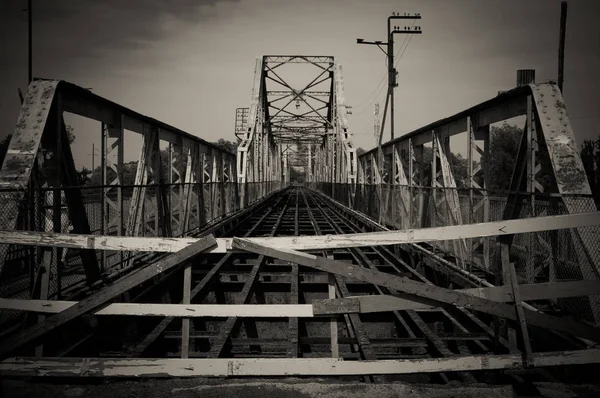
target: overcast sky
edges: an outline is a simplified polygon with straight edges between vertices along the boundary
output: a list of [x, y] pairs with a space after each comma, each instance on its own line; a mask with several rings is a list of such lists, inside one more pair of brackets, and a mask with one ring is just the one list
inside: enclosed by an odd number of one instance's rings
[[[342, 64], [346, 101], [355, 108], [349, 119], [355, 145], [367, 149], [373, 146], [373, 106], [375, 102], [384, 103], [384, 83], [378, 86], [386, 72], [383, 53], [373, 46], [357, 45], [356, 38], [385, 41], [386, 19], [392, 11], [421, 13], [422, 34], [411, 39], [398, 65], [400, 87], [396, 89], [396, 127], [398, 135], [470, 107], [516, 85], [516, 69], [535, 68], [538, 81], [556, 79], [560, 5], [559, 0], [422, 0], [418, 1], [314, 0], [290, 1], [260, 0], [84, 0], [34, 0], [34, 76], [67, 80], [137, 111], [173, 125], [210, 141], [220, 138], [234, 139], [234, 108], [249, 106], [255, 58], [264, 54], [291, 55], [333, 55]], [[569, 0], [564, 93], [568, 110], [578, 141], [598, 137], [600, 117], [600, 0]], [[0, 5], [0, 138], [13, 131], [19, 112], [18, 87], [25, 89], [27, 81], [27, 17], [25, 0], [3, 0]], [[76, 129], [77, 137], [74, 147], [77, 166], [89, 166], [92, 141], [99, 145], [99, 128], [73, 119], [67, 119]], [[127, 144], [126, 160], [137, 158], [139, 147]], [[396, 36], [396, 49], [400, 51], [403, 36]]]

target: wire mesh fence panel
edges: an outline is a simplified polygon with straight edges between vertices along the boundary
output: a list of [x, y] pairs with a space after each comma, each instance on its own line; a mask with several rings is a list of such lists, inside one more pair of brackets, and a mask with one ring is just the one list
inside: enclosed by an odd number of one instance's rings
[[[239, 193], [240, 187], [232, 182], [200, 184], [188, 184], [189, 191], [187, 200], [189, 210], [184, 217], [181, 206], [159, 221], [155, 186], [147, 186], [143, 203], [141, 201], [132, 209], [139, 213], [138, 231], [128, 231], [128, 226], [132, 228], [135, 224], [129, 223], [135, 187], [111, 186], [109, 192], [103, 193], [103, 188], [95, 187], [78, 187], [83, 203], [84, 214], [69, 214], [69, 207], [64, 189], [57, 191], [53, 189], [38, 189], [34, 193], [37, 200], [30, 201], [28, 192], [17, 213], [17, 230], [27, 230], [49, 232], [72, 233], [74, 229], [72, 217], [86, 218], [91, 234], [117, 236], [128, 234], [140, 236], [162, 236], [164, 223], [168, 223], [173, 234], [188, 235], [196, 233], [203, 227], [254, 203], [284, 186], [279, 182], [246, 183], [244, 188], [246, 193], [244, 201], [240, 201]], [[36, 249], [30, 246], [10, 245], [0, 245], [0, 253], [4, 260], [0, 275], [0, 297], [29, 298], [34, 281], [35, 269], [41, 260], [41, 253], [36, 254]], [[54, 296], [60, 292], [82, 282], [85, 276], [79, 251], [74, 249], [59, 250], [58, 266], [55, 258], [51, 264], [49, 295]], [[122, 253], [113, 251], [99, 252], [95, 254], [102, 274], [118, 266], [123, 260]], [[54, 196], [55, 192], [60, 192], [59, 226], [55, 227], [55, 213]], [[11, 193], [4, 190], [0, 195]], [[7, 196], [6, 200], [10, 200], [13, 196]]]

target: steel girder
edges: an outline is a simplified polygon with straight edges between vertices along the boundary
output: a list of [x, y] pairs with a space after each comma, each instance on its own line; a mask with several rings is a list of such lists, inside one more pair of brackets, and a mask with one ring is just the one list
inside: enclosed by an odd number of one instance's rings
[[[516, 163], [511, 190], [522, 193], [509, 195], [509, 201], [502, 217], [506, 219], [546, 215], [552, 211], [571, 213], [591, 212], [596, 210], [561, 92], [554, 83], [544, 83], [521, 86], [455, 115], [433, 123], [386, 143], [382, 147], [387, 163], [383, 170], [377, 170], [377, 147], [359, 157], [359, 184], [382, 184], [377, 190], [376, 212], [386, 224], [402, 229], [491, 221], [491, 200], [487, 188], [493, 171], [485, 165], [489, 155], [490, 124], [521, 116], [526, 119], [521, 148], [523, 154]], [[558, 280], [557, 272], [565, 272], [564, 259], [559, 259], [556, 249], [559, 244], [554, 234], [529, 234], [511, 250], [520, 252], [529, 248], [523, 279], [531, 284], [545, 274], [550, 281]], [[576, 253], [578, 273], [582, 279], [597, 279], [600, 274], [600, 229], [596, 227], [571, 229], [568, 233], [570, 237], [568, 245]], [[440, 248], [455, 255], [460, 266], [465, 262], [472, 262], [486, 269], [492, 269], [491, 259], [492, 243], [488, 238], [473, 238], [466, 241], [461, 239], [443, 244]], [[449, 160], [449, 137], [466, 133], [467, 139], [468, 177], [466, 181], [467, 196], [459, 196]], [[539, 180], [543, 164], [550, 168], [553, 192], [545, 192]], [[433, 155], [429, 167], [432, 173], [428, 178], [424, 173], [424, 145], [432, 148]], [[589, 297], [595, 323], [600, 320], [600, 299]], [[555, 210], [549, 209], [538, 197], [543, 194], [553, 196]], [[534, 265], [534, 256], [546, 258], [543, 266]], [[394, 180], [387, 178], [388, 170], [393, 170]], [[461, 198], [467, 200], [461, 206]]]
[[[215, 145], [160, 121], [150, 118], [96, 95], [85, 89], [64, 81], [48, 80], [35, 80], [30, 84], [0, 172], [1, 197], [6, 216], [0, 221], [0, 230], [25, 229], [36, 230], [47, 228], [37, 222], [22, 228], [16, 221], [24, 216], [23, 201], [37, 188], [31, 185], [32, 172], [43, 159], [40, 149], [48, 149], [55, 152], [58, 167], [49, 186], [56, 191], [50, 197], [53, 209], [51, 214], [55, 232], [66, 232], [67, 220], [72, 225], [74, 233], [90, 233], [90, 223], [103, 234], [122, 236], [182, 236], [235, 208], [235, 185], [222, 183], [235, 181], [234, 154], [222, 150]], [[94, 219], [93, 214], [87, 214], [82, 195], [76, 175], [76, 171], [62, 116], [64, 112], [101, 122], [101, 159], [102, 187], [96, 187], [102, 198], [99, 218]], [[123, 188], [124, 153], [124, 130], [143, 136], [143, 142], [137, 167], [135, 187]], [[96, 281], [102, 271], [122, 261], [125, 256], [101, 256], [100, 265], [93, 250], [81, 250], [80, 253], [88, 284]], [[161, 174], [160, 141], [169, 143], [167, 169]], [[0, 247], [0, 274], [6, 259], [8, 245]], [[53, 256], [55, 265], [61, 256], [59, 249]]]
[[[256, 61], [255, 74], [248, 123], [238, 150], [238, 182], [242, 183], [268, 180], [289, 180], [288, 167], [301, 167], [305, 169], [307, 181], [327, 181], [339, 183], [356, 183], [356, 154], [351, 142], [343, 90], [341, 66], [337, 65], [333, 57], [317, 56], [265, 56]], [[287, 76], [287, 64], [307, 64], [306, 71], [315, 71], [302, 82], [290, 81], [297, 75]], [[274, 166], [260, 169], [270, 161]]]

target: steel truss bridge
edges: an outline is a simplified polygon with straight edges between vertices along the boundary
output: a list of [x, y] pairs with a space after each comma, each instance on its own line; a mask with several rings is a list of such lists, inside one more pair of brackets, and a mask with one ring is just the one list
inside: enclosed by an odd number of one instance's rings
[[[257, 60], [250, 105], [236, 110], [236, 134], [241, 141], [236, 153], [230, 153], [194, 135], [138, 113], [63, 80], [34, 80], [29, 86], [0, 173], [3, 214], [0, 225], [0, 375], [45, 377], [348, 376], [370, 382], [401, 379], [407, 374], [419, 374], [438, 382], [480, 382], [491, 374], [522, 378], [560, 378], [554, 367], [587, 363], [587, 369], [600, 361], [600, 332], [599, 233], [600, 215], [593, 200], [561, 92], [554, 83], [522, 85], [500, 95], [357, 156], [347, 118], [341, 66], [330, 56], [265, 56]], [[102, 186], [80, 187], [63, 117], [66, 112], [100, 123]], [[509, 191], [493, 192], [486, 188], [496, 173], [486, 165], [490, 155], [491, 125], [520, 116], [525, 122]], [[450, 157], [450, 139], [459, 135], [466, 137], [468, 162], [467, 186], [458, 190]], [[129, 134], [142, 136], [134, 186], [123, 185], [125, 139]], [[305, 170], [305, 184], [290, 184], [290, 167]], [[161, 148], [167, 148], [167, 162], [161, 161]]]

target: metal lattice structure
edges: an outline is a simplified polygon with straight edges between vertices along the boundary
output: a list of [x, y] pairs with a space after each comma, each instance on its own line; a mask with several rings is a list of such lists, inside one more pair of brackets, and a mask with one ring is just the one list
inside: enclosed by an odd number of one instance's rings
[[[254, 81], [246, 135], [242, 138], [242, 142], [238, 149], [238, 182], [267, 181], [280, 177], [285, 181], [289, 180], [287, 168], [299, 163], [288, 164], [288, 148], [292, 145], [303, 145], [307, 147], [306, 162], [301, 165], [306, 167], [307, 181], [328, 181], [340, 183], [356, 183], [356, 152], [352, 145], [343, 90], [341, 66], [336, 64], [333, 57], [317, 56], [265, 56], [256, 61]], [[303, 81], [289, 82], [285, 70], [291, 66], [303, 66], [307, 76]]]
[[[481, 371], [527, 368], [598, 363], [600, 335], [600, 244], [600, 215], [594, 203], [560, 90], [553, 83], [525, 85], [384, 144], [357, 158], [347, 117], [341, 66], [331, 56], [264, 56], [256, 61], [250, 107], [236, 109], [235, 134], [241, 141], [236, 155], [198, 137], [114, 103], [66, 81], [36, 80], [30, 84], [0, 174], [0, 197], [5, 216], [0, 221], [0, 372], [2, 376], [163, 377], [218, 376], [349, 376], [378, 383], [406, 373], [424, 374], [437, 382], [485, 380]], [[72, 113], [98, 122], [101, 136], [101, 186], [79, 186], [63, 114]], [[495, 193], [488, 188], [494, 172], [489, 166], [492, 125], [519, 116], [525, 120], [509, 190]], [[133, 186], [124, 185], [126, 134], [142, 137]], [[458, 182], [449, 141], [460, 134], [466, 139], [467, 178]], [[305, 185], [290, 184], [291, 170], [304, 170]]]

